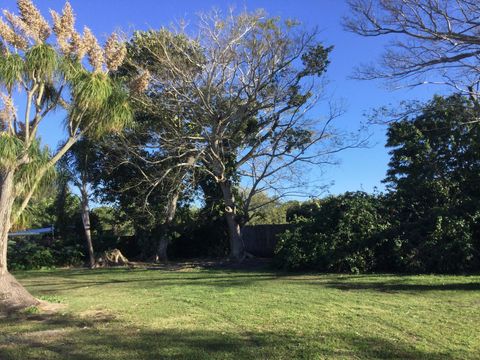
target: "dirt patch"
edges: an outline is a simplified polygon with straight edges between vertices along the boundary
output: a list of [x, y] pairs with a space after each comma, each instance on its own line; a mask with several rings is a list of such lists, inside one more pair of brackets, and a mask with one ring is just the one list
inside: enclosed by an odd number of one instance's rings
[[107, 311], [103, 310], [86, 310], [88, 311], [81, 312], [79, 315], [80, 318], [86, 320], [91, 320], [97, 322], [107, 322], [115, 320], [116, 317], [111, 313]]
[[40, 343], [48, 343], [59, 339], [63, 337], [75, 329], [69, 328], [60, 328], [58, 329], [53, 329], [45, 330], [30, 332], [23, 334], [18, 337], [20, 340], [33, 341]]
[[43, 314], [49, 315], [58, 313], [66, 309], [67, 306], [65, 304], [57, 303], [52, 303], [45, 301], [40, 300], [38, 305], [37, 306], [37, 307], [42, 315]]

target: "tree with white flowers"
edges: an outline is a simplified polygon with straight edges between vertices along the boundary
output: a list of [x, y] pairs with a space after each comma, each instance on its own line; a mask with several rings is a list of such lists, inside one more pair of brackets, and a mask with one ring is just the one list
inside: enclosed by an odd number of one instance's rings
[[[0, 23], [0, 98], [2, 103], [0, 110], [0, 311], [36, 305], [37, 301], [9, 274], [7, 264], [7, 251], [8, 233], [35, 193], [59, 160], [78, 140], [85, 136], [97, 138], [106, 133], [121, 130], [131, 117], [127, 88], [121, 86], [111, 79], [108, 72], [115, 71], [122, 63], [126, 51], [124, 45], [114, 33], [102, 48], [89, 28], [85, 27], [81, 35], [75, 28], [75, 17], [70, 4], [66, 3], [62, 13], [51, 11], [53, 22], [49, 23], [30, 0], [17, 0], [18, 14], [4, 10]], [[48, 148], [42, 146], [38, 134], [39, 125], [58, 107], [67, 113], [65, 123], [58, 123], [58, 132], [63, 133], [65, 127], [66, 135], [61, 147], [52, 153]], [[25, 108], [17, 110], [16, 102]]]

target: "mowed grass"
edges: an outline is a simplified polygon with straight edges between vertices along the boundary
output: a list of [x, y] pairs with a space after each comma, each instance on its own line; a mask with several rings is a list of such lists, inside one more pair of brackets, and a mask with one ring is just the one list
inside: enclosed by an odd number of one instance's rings
[[260, 272], [190, 269], [181, 271], [155, 270], [60, 270], [16, 273], [17, 278], [37, 297], [65, 304], [66, 308], [56, 315], [36, 314], [34, 310], [16, 316], [0, 319], [0, 359], [109, 359], [390, 359], [480, 359], [480, 276], [302, 275], [285, 275], [267, 271]]

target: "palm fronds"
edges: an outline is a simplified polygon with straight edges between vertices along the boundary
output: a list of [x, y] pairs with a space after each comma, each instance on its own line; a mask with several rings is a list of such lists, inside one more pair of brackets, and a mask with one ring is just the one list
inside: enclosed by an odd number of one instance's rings
[[51, 45], [47, 44], [40, 44], [32, 47], [25, 52], [25, 67], [29, 78], [34, 78], [38, 81], [51, 82], [59, 67], [59, 62], [58, 55]]
[[15, 136], [4, 132], [0, 132], [0, 169], [13, 169], [18, 161], [19, 158], [24, 148], [24, 144], [22, 140]]
[[10, 92], [17, 82], [22, 78], [24, 71], [25, 65], [24, 61], [20, 55], [13, 53], [1, 55], [0, 58], [0, 81]]
[[77, 77], [73, 87], [73, 98], [72, 107], [69, 116], [69, 120], [73, 126], [81, 130], [85, 131], [85, 135], [94, 138], [98, 138], [106, 133], [119, 131], [129, 124], [132, 118], [132, 110], [130, 106], [128, 93], [117, 83], [105, 74], [101, 73], [91, 73], [85, 72]]

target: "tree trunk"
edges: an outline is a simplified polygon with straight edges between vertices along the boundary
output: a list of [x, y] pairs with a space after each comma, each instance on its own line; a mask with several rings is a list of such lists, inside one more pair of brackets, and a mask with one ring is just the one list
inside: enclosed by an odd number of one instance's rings
[[91, 234], [90, 216], [89, 201], [87, 188], [84, 182], [81, 187], [81, 205], [82, 219], [87, 247], [89, 259], [89, 264], [90, 268], [94, 268], [96, 265], [93, 246]]
[[168, 248], [169, 240], [167, 235], [165, 229], [162, 229], [161, 232], [156, 252], [155, 261], [158, 262], [167, 262], [168, 260], [168, 256], [167, 252]]
[[242, 237], [240, 224], [238, 221], [236, 212], [235, 199], [232, 191], [231, 184], [229, 181], [219, 183], [221, 188], [225, 205], [225, 215], [228, 227], [230, 247], [230, 257], [235, 260], [242, 261], [245, 256], [245, 251]]
[[169, 199], [166, 210], [166, 217], [160, 233], [160, 238], [158, 243], [156, 256], [155, 258], [156, 262], [164, 262], [168, 261], [168, 257], [167, 253], [169, 241], [168, 234], [169, 230], [176, 213], [177, 204], [180, 193], [181, 188], [179, 185], [177, 189]]
[[1, 175], [0, 180], [0, 275], [3, 275], [7, 270], [7, 258], [8, 236], [11, 226], [11, 216], [14, 199], [14, 194], [13, 183], [14, 173], [12, 170], [11, 172], [7, 172]]
[[8, 272], [7, 261], [8, 236], [11, 226], [11, 219], [13, 203], [15, 199], [14, 188], [14, 171], [8, 171], [0, 174], [0, 312], [15, 310], [37, 305], [39, 302]]

